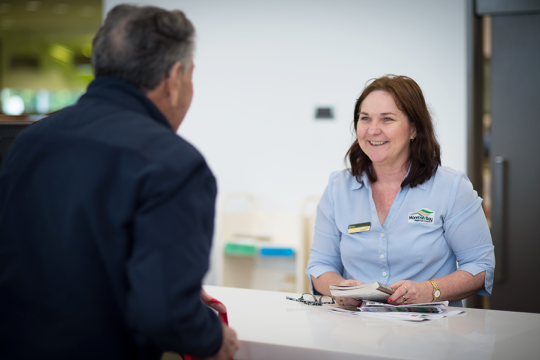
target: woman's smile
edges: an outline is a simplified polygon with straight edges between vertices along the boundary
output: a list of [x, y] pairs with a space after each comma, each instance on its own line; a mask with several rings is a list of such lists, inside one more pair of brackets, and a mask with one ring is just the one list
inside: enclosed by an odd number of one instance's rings
[[380, 146], [385, 144], [389, 142], [387, 141], [368, 141], [371, 145], [376, 146]]

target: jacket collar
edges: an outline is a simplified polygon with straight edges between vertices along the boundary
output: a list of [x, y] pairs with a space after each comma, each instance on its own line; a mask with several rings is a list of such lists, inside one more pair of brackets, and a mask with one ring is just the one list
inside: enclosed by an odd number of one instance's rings
[[122, 80], [113, 77], [101, 76], [92, 81], [89, 85], [86, 92], [79, 101], [83, 102], [87, 99], [94, 98], [99, 98], [108, 101], [137, 112], [145, 114], [174, 132], [173, 128], [165, 117], [155, 105], [144, 93], [134, 86]]

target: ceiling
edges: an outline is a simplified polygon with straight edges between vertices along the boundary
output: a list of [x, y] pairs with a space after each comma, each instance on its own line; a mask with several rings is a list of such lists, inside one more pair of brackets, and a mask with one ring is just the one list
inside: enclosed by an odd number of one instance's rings
[[85, 33], [90, 32], [95, 33], [101, 24], [102, 18], [102, 0], [43, 0], [37, 1], [15, 0], [0, 0], [0, 35], [4, 37], [12, 33], [33, 33], [37, 32], [41, 34], [46, 33]]

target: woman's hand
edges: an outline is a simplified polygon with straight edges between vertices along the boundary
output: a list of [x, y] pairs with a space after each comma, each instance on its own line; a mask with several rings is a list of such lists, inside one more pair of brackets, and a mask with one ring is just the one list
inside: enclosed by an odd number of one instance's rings
[[400, 280], [390, 286], [395, 290], [394, 294], [388, 299], [388, 302], [394, 305], [425, 303], [433, 302], [433, 288], [430, 282], [426, 281], [422, 282], [418, 282], [407, 280]]
[[[359, 306], [362, 302], [362, 301], [351, 298], [338, 297], [334, 297], [335, 303], [341, 306]], [[363, 282], [356, 280], [345, 280], [341, 282], [340, 281], [339, 285], [361, 285], [364, 283]]]

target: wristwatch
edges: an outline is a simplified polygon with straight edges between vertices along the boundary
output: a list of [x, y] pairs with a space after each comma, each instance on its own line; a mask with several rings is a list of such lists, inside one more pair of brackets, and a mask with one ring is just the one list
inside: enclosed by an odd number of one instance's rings
[[432, 284], [433, 288], [433, 298], [432, 302], [434, 302], [438, 300], [440, 298], [441, 292], [436, 282], [432, 279], [428, 281]]

